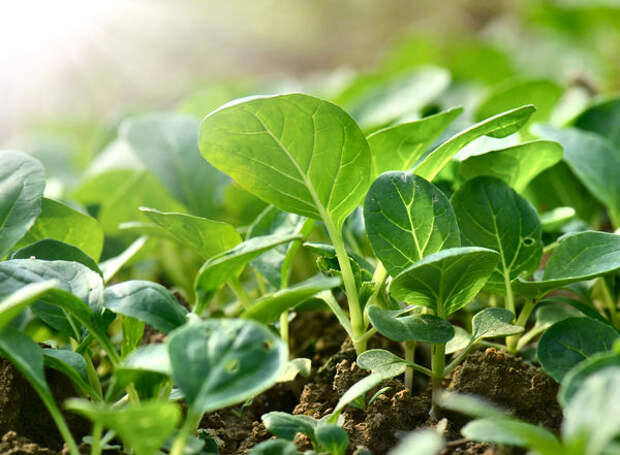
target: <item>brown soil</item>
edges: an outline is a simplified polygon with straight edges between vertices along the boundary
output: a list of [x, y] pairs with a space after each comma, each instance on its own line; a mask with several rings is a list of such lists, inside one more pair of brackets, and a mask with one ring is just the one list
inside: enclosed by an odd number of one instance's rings
[[[4, 359], [0, 359], [0, 434], [4, 435], [8, 432], [14, 431], [21, 437], [56, 451], [61, 450], [63, 442], [54, 422], [43, 403], [35, 391], [21, 374], [11, 363]], [[57, 403], [62, 403], [68, 398], [78, 396], [70, 382], [61, 373], [47, 368], [45, 377]], [[73, 413], [63, 413], [75, 439], [79, 442], [83, 436], [90, 433], [91, 425], [87, 420]], [[8, 436], [11, 441], [16, 441]]]
[[56, 455], [56, 452], [46, 448], [42, 447], [38, 444], [33, 442], [26, 438], [18, 436], [15, 431], [9, 431], [3, 435], [0, 441], [0, 454], [7, 455]]

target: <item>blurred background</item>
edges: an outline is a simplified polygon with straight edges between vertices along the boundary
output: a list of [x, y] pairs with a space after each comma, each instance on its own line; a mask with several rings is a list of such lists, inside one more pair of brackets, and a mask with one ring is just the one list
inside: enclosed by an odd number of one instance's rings
[[357, 72], [373, 71], [390, 64], [410, 65], [432, 62], [449, 68], [454, 78], [483, 80], [492, 84], [515, 74], [550, 77], [563, 83], [578, 80], [596, 90], [612, 91], [620, 86], [620, 2], [616, 0], [380, 0], [105, 0], [3, 0], [0, 17], [0, 89], [2, 105], [0, 112], [0, 146], [14, 145], [22, 135], [52, 124], [80, 124], [83, 130], [94, 123], [113, 123], [125, 114], [142, 110], [168, 110], [181, 105], [189, 95], [216, 82], [234, 91], [258, 82], [298, 88], [298, 79], [330, 74], [333, 91]]

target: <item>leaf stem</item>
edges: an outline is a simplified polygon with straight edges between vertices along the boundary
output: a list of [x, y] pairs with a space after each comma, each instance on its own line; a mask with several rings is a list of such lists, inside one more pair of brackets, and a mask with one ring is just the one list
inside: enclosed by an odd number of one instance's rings
[[[537, 300], [533, 299], [527, 299], [517, 319], [515, 324], [524, 328], [536, 304]], [[513, 355], [518, 351], [518, 342], [521, 337], [521, 333], [513, 335], [506, 337], [506, 345], [509, 353]]]
[[439, 396], [441, 392], [441, 385], [443, 380], [445, 369], [445, 344], [433, 344], [431, 348], [432, 352], [431, 364], [433, 373], [432, 380], [432, 405], [430, 413], [432, 417], [437, 418], [439, 414]]
[[[406, 341], [404, 344], [405, 355], [405, 359], [409, 362], [414, 363], [415, 357], [415, 353], [416, 343], [411, 341]], [[405, 372], [405, 388], [411, 392], [413, 388], [414, 369], [409, 365]]]
[[169, 453], [171, 455], [183, 455], [187, 441], [192, 432], [193, 432], [200, 422], [202, 415], [194, 413], [191, 409], [189, 409], [186, 418], [175, 439], [172, 447]]
[[608, 283], [605, 277], [599, 277], [599, 286], [601, 290], [602, 299], [609, 310], [611, 324], [616, 328], [618, 328], [618, 322], [616, 304], [612, 295], [611, 291], [611, 287]]
[[283, 342], [289, 347], [289, 320], [288, 322], [289, 312], [284, 310], [280, 315], [279, 319], [280, 325], [280, 337]]
[[78, 448], [62, 414], [56, 405], [53, 398], [50, 393], [42, 392], [37, 386], [36, 389], [39, 393], [39, 395], [47, 408], [59, 431], [68, 448], [71, 455], [80, 455]]
[[235, 295], [242, 304], [245, 309], [249, 309], [251, 305], [251, 301], [248, 295], [241, 284], [238, 277], [232, 277], [227, 283]]
[[93, 427], [91, 438], [91, 455], [101, 455], [101, 439], [103, 428], [100, 422], [94, 422]]
[[348, 301], [349, 314], [353, 338], [353, 344], [358, 356], [366, 350], [366, 340], [361, 339], [366, 330], [363, 313], [360, 303], [354, 276], [350, 263], [349, 257], [346, 251], [342, 235], [342, 230], [337, 228], [330, 219], [324, 219], [325, 225], [336, 252]]
[[511, 282], [509, 274], [509, 271], [504, 271], [504, 280], [506, 293], [505, 302], [505, 308], [513, 313], [513, 315], [516, 315], [515, 307], [513, 290], [512, 289]]

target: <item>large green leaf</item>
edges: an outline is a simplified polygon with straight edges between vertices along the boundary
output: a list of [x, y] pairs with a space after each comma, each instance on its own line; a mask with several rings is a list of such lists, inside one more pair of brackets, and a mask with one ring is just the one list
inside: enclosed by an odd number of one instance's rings
[[617, 445], [613, 444], [620, 434], [620, 420], [618, 416], [620, 412], [620, 367], [610, 367], [594, 373], [586, 380], [564, 409], [564, 420], [562, 426], [562, 432], [564, 439], [570, 447], [574, 449], [571, 453], [581, 453], [592, 455], [607, 454], [617, 452]]
[[47, 291], [55, 287], [59, 283], [55, 280], [47, 280], [28, 284], [15, 290], [14, 292], [10, 293], [0, 301], [0, 332], [32, 302], [36, 300]]
[[186, 319], [187, 311], [177, 300], [173, 294], [160, 284], [148, 281], [138, 280], [131, 280], [107, 288], [104, 293], [105, 307], [115, 313], [120, 314], [143, 321], [163, 333], [167, 333], [184, 324]]
[[608, 139], [618, 148], [620, 148], [620, 97], [615, 97], [597, 103], [591, 106], [580, 114], [574, 121], [574, 126], [578, 128], [596, 133]]
[[566, 373], [563, 377], [558, 395], [558, 401], [563, 408], [566, 405], [583, 386], [588, 377], [597, 372], [610, 368], [620, 368], [620, 353], [611, 351], [613, 352], [602, 352], [595, 354], [580, 362]]
[[201, 158], [198, 148], [199, 121], [189, 116], [170, 113], [152, 113], [125, 120], [119, 128], [119, 135], [125, 139], [132, 150], [152, 173], [158, 178], [172, 196], [184, 205], [193, 214], [211, 218], [216, 215], [226, 177]]
[[434, 310], [436, 315], [443, 317], [456, 311], [471, 301], [482, 288], [492, 273], [500, 257], [495, 251], [486, 248], [470, 247], [463, 247], [444, 250], [427, 256], [402, 272], [392, 280], [390, 287], [390, 294], [395, 298], [411, 304], [423, 305]]
[[208, 219], [182, 213], [164, 212], [151, 208], [141, 207], [140, 210], [143, 213], [156, 224], [165, 230], [178, 242], [193, 249], [205, 259], [216, 255], [234, 247], [242, 241], [241, 237], [234, 227], [227, 223]]
[[430, 343], [447, 343], [455, 334], [454, 327], [446, 320], [433, 315], [425, 314], [411, 314], [402, 316], [403, 310], [384, 310], [376, 305], [370, 305], [367, 310], [369, 319], [378, 332], [390, 339], [397, 342], [414, 341], [420, 341]]
[[54, 239], [43, 239], [23, 247], [11, 254], [11, 259], [27, 259], [34, 258], [47, 261], [60, 260], [72, 262], [76, 262], [82, 264], [101, 275], [102, 273], [94, 259], [89, 256], [77, 247]]
[[601, 202], [606, 206], [615, 225], [620, 227], [620, 178], [620, 147], [615, 146], [611, 142], [596, 134], [572, 128], [559, 128], [548, 126], [536, 125], [535, 132], [541, 136], [558, 142], [564, 147], [564, 160], [570, 168], [588, 190]]
[[507, 336], [517, 334], [523, 332], [523, 327], [511, 324], [515, 317], [512, 312], [502, 308], [486, 308], [472, 317], [472, 340], [477, 341], [484, 338], [491, 338], [501, 336]]
[[548, 121], [554, 107], [559, 100], [563, 90], [561, 86], [550, 80], [539, 79], [537, 80], [511, 80], [504, 83], [495, 88], [478, 107], [476, 113], [476, 121], [480, 121], [491, 116], [496, 115], [506, 110], [515, 108], [524, 104], [530, 104], [536, 106], [536, 112], [531, 116], [531, 121]]
[[79, 354], [73, 351], [62, 349], [53, 349], [47, 348], [43, 349], [44, 361], [45, 366], [55, 369], [63, 374], [84, 394], [89, 394], [94, 399], [101, 400], [102, 398], [100, 393], [93, 389], [89, 383], [86, 360]]
[[385, 172], [371, 186], [364, 204], [364, 214], [366, 229], [371, 245], [376, 255], [382, 262], [390, 275], [395, 276], [409, 266], [427, 255], [443, 249], [460, 246], [459, 227], [453, 210], [446, 196], [435, 186], [421, 177], [404, 172]]
[[559, 288], [571, 283], [586, 280], [612, 272], [620, 268], [620, 235], [612, 233], [593, 231], [586, 231], [577, 233], [568, 234], [561, 238], [545, 268], [541, 281], [528, 281], [520, 280], [514, 283], [517, 292], [534, 297], [540, 296], [553, 289]]
[[264, 236], [252, 238], [245, 241], [234, 248], [224, 252], [211, 258], [205, 262], [197, 274], [195, 282], [195, 289], [201, 296], [201, 301], [208, 301], [217, 291], [222, 286], [230, 279], [238, 275], [249, 262], [263, 253], [279, 245], [301, 238], [296, 235], [282, 235], [276, 234], [269, 236]]
[[538, 344], [537, 351], [537, 357], [544, 371], [559, 382], [569, 370], [580, 362], [592, 356], [597, 353], [611, 350], [614, 342], [620, 336], [616, 330], [612, 327], [589, 318], [572, 317], [557, 322], [545, 331]]
[[98, 217], [106, 234], [118, 234], [120, 223], [131, 221], [151, 221], [148, 217], [139, 211], [140, 206], [156, 207], [160, 210], [172, 212], [184, 212], [185, 208], [171, 196], [154, 175], [146, 171], [133, 173], [122, 181], [120, 185], [115, 187], [102, 204]]
[[528, 120], [535, 110], [534, 106], [526, 105], [494, 116], [472, 126], [449, 139], [435, 149], [416, 166], [414, 170], [415, 174], [432, 181], [441, 170], [454, 156], [459, 150], [469, 143], [481, 136], [488, 136], [498, 138], [505, 137], [518, 131]]
[[532, 179], [537, 175], [562, 159], [562, 146], [556, 142], [541, 140], [536, 140], [470, 157], [460, 163], [460, 173], [467, 179], [472, 179], [479, 176], [491, 176], [503, 180], [518, 192], [521, 193]]
[[286, 346], [271, 332], [265, 326], [250, 320], [219, 320], [213, 319], [183, 326], [170, 335], [168, 346], [174, 381], [182, 391], [190, 409], [195, 414], [202, 414], [241, 402], [256, 395], [276, 383], [286, 366], [288, 354]]
[[242, 317], [256, 320], [265, 324], [269, 324], [275, 321], [283, 311], [293, 308], [319, 292], [333, 288], [341, 285], [341, 281], [340, 277], [326, 277], [322, 275], [318, 275], [295, 285], [264, 296], [254, 302], [242, 315]]
[[42, 198], [41, 205], [41, 213], [34, 224], [17, 246], [21, 247], [34, 242], [45, 239], [54, 239], [75, 246], [98, 262], [103, 246], [103, 229], [97, 220], [62, 203], [48, 198]]
[[463, 110], [462, 108], [454, 108], [414, 121], [390, 126], [370, 134], [367, 138], [371, 153], [372, 177], [375, 178], [384, 172], [389, 171], [409, 170], [418, 161], [437, 138]]
[[498, 252], [501, 258], [495, 271], [487, 283], [487, 287], [495, 292], [504, 292], [506, 284], [525, 272], [533, 272], [539, 264], [543, 249], [541, 224], [536, 211], [529, 202], [519, 195], [503, 181], [492, 177], [479, 177], [467, 182], [456, 191], [451, 200], [461, 231], [461, 237], [464, 245], [474, 245], [492, 249]]
[[339, 226], [351, 211], [359, 205], [370, 183], [370, 154], [368, 145], [361, 131], [349, 115], [333, 104], [307, 95], [292, 94], [277, 96], [249, 98], [227, 104], [207, 116], [201, 125], [200, 150], [204, 157], [217, 168], [231, 176], [239, 185], [282, 210], [317, 219], [331, 219]]
[[124, 444], [134, 450], [136, 455], [152, 455], [159, 453], [159, 449], [173, 433], [177, 424], [181, 419], [181, 410], [177, 403], [161, 401], [149, 401], [131, 404], [120, 408], [104, 403], [94, 403], [81, 399], [71, 399], [66, 402], [67, 409], [82, 415], [99, 424], [114, 431], [122, 439]]
[[0, 161], [2, 165], [0, 172], [0, 259], [4, 258], [9, 251], [26, 233], [34, 223], [41, 210], [41, 199], [45, 186], [45, 170], [38, 160], [24, 153], [15, 151], [0, 151]]

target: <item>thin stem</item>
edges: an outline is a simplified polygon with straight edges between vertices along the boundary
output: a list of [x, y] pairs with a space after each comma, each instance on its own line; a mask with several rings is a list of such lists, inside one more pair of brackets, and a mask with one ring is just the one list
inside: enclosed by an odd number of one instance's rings
[[[367, 301], [366, 308], [375, 303], [388, 277], [387, 271], [380, 260], [375, 269], [373, 276], [373, 281], [375, 285], [375, 289]], [[368, 317], [366, 312], [364, 312], [364, 322], [366, 327], [370, 324]]]
[[289, 314], [288, 311], [283, 311], [280, 315], [279, 322], [280, 320], [280, 336], [282, 341], [288, 346], [289, 342], [289, 322], [288, 318]]
[[43, 392], [36, 388], [42, 400], [46, 406], [60, 433], [68, 447], [71, 455], [80, 455], [78, 448], [62, 414], [59, 410], [50, 394]]
[[[525, 327], [530, 316], [534, 308], [537, 301], [534, 299], [528, 299], [525, 303], [519, 315], [515, 324], [521, 327]], [[519, 339], [521, 338], [521, 334], [517, 334], [506, 337], [506, 345], [509, 353], [514, 355], [517, 352]]]
[[559, 244], [558, 240], [554, 242], [549, 244], [543, 247], [543, 253], [544, 254], [548, 253], [556, 248]]
[[251, 301], [248, 295], [239, 281], [238, 277], [232, 277], [227, 283], [239, 301], [241, 302], [245, 309], [249, 309], [251, 305]]
[[447, 375], [452, 372], [452, 370], [458, 366], [471, 350], [474, 346], [475, 344], [472, 339], [470, 342], [462, 352], [448, 364], [444, 371], [444, 375]]
[[[404, 343], [405, 356], [405, 360], [409, 362], [414, 363], [415, 357], [415, 353], [416, 343], [414, 342], [408, 341]], [[413, 384], [414, 372], [413, 368], [410, 366], [405, 370], [405, 388], [411, 392], [413, 388]]]
[[346, 251], [342, 235], [341, 229], [337, 229], [329, 219], [324, 219], [325, 225], [336, 252], [347, 297], [348, 302], [349, 314], [353, 336], [353, 343], [358, 356], [366, 350], [366, 341], [359, 341], [366, 330], [363, 314], [360, 303], [354, 276], [350, 263], [349, 257]]
[[93, 427], [91, 438], [91, 455], [101, 455], [101, 439], [103, 428], [100, 422], [94, 422]]
[[599, 286], [601, 290], [602, 298], [606, 306], [608, 307], [610, 316], [610, 320], [613, 326], [617, 328], [618, 326], [617, 313], [616, 304], [612, 296], [610, 287], [604, 276], [599, 279]]
[[505, 301], [505, 308], [511, 312], [516, 315], [514, 299], [514, 295], [512, 289], [510, 277], [508, 271], [504, 271], [504, 278], [506, 294]]
[[171, 455], [183, 455], [188, 438], [198, 425], [200, 423], [201, 415], [195, 413], [190, 409], [183, 424], [183, 425], [177, 434], [170, 452], [168, 453]]
[[432, 351], [431, 365], [433, 374], [432, 379], [432, 405], [430, 413], [432, 417], [437, 418], [439, 414], [439, 396], [441, 392], [441, 385], [443, 380], [445, 369], [445, 344], [433, 344], [431, 349]]

